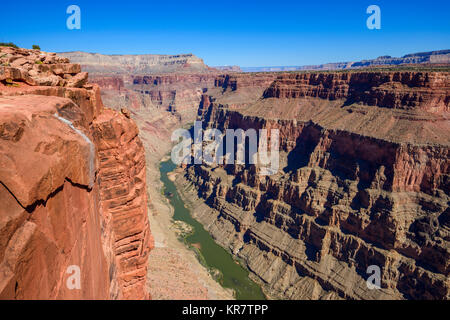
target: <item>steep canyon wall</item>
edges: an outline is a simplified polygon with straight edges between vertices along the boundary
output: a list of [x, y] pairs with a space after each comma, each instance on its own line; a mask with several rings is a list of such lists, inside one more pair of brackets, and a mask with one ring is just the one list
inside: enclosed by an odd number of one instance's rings
[[[243, 81], [237, 76], [216, 79], [216, 85], [221, 89], [203, 95], [198, 114], [205, 128], [232, 129], [278, 129], [280, 133], [280, 170], [274, 175], [260, 176], [258, 165], [187, 165], [184, 177], [178, 177], [178, 184], [187, 196], [197, 199], [195, 215], [213, 235], [216, 240], [242, 260], [271, 297], [297, 299], [450, 299], [450, 241], [450, 198], [449, 167], [450, 123], [449, 119], [450, 74], [446, 72], [353, 72], [349, 73], [309, 73], [276, 75], [269, 84], [249, 78]], [[371, 290], [366, 286], [367, 268], [373, 264], [381, 269], [381, 290]], [[261, 94], [255, 98], [239, 93], [240, 82], [245, 86], [253, 86]]]

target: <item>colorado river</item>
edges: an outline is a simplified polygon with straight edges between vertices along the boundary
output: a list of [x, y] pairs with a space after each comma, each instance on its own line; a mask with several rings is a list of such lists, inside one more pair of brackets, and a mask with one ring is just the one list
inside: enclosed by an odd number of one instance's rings
[[260, 300], [265, 298], [260, 287], [254, 282], [249, 277], [248, 271], [236, 262], [231, 255], [223, 248], [217, 244], [199, 222], [192, 217], [190, 212], [185, 206], [177, 191], [175, 184], [169, 179], [167, 174], [177, 168], [170, 159], [161, 163], [160, 167], [161, 179], [164, 185], [164, 193], [172, 195], [168, 198], [174, 210], [174, 214], [173, 219], [185, 222], [193, 227], [193, 232], [185, 238], [187, 244], [197, 247], [207, 267], [220, 271], [221, 275], [219, 281], [224, 288], [229, 288], [234, 290], [236, 299]]

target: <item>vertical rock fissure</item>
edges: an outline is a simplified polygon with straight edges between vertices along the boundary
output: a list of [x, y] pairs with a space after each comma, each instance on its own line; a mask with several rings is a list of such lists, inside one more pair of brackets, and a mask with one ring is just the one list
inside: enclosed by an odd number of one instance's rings
[[91, 190], [94, 184], [94, 171], [95, 163], [94, 165], [95, 157], [95, 146], [92, 142], [83, 132], [76, 128], [74, 126], [71, 121], [59, 116], [56, 112], [54, 116], [59, 120], [63, 122], [68, 125], [68, 126], [85, 140], [88, 144], [90, 149], [90, 153], [88, 161], [89, 165], [89, 184], [88, 186]]

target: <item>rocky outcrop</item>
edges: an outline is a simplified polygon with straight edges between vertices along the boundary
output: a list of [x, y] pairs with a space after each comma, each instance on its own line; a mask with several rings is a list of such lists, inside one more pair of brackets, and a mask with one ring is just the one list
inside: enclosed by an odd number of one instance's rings
[[[87, 74], [82, 72], [79, 65], [69, 63], [67, 59], [35, 50], [1, 48], [0, 57], [3, 65], [0, 70], [0, 199], [0, 298], [8, 299], [147, 299], [146, 282], [147, 256], [152, 246], [147, 217], [147, 202], [145, 188], [145, 161], [143, 148], [137, 135], [136, 125], [126, 116], [103, 107], [98, 86], [87, 83]], [[76, 279], [79, 274], [79, 288]]]
[[[450, 237], [448, 206], [450, 202], [449, 116], [450, 74], [440, 72], [418, 73], [381, 72], [363, 72], [330, 74], [282, 74], [268, 86], [261, 97], [250, 102], [228, 104], [231, 94], [239, 95], [239, 90], [203, 97], [199, 113], [205, 127], [224, 129], [278, 129], [280, 133], [280, 169], [275, 175], [261, 176], [259, 165], [188, 165], [178, 184], [188, 196], [197, 199], [196, 216], [222, 245], [241, 258], [271, 297], [297, 299], [449, 299]], [[381, 271], [381, 289], [371, 291], [366, 284], [368, 266], [378, 266]]]
[[58, 55], [65, 57], [76, 63], [81, 64], [84, 70], [91, 73], [101, 73], [122, 74], [126, 73], [131, 74], [170, 73], [185, 73], [206, 72], [211, 69], [204, 64], [203, 60], [192, 54], [166, 55], [155, 55], [151, 54], [141, 55], [105, 55], [96, 53], [76, 52], [65, 52]]

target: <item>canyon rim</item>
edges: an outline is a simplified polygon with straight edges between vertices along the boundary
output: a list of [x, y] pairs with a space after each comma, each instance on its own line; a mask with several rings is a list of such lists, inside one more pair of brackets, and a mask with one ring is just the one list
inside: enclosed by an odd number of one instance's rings
[[72, 4], [41, 1], [3, 2], [0, 23], [0, 301], [27, 310], [24, 300], [117, 300], [107, 305], [120, 307], [130, 316], [134, 306], [143, 306], [149, 318], [160, 313], [169, 318], [280, 318], [283, 311], [304, 316], [303, 306], [312, 306], [314, 314], [327, 310], [337, 314], [336, 307], [368, 304], [367, 310], [341, 313], [362, 317], [369, 313], [387, 313], [387, 309], [372, 307], [387, 299], [420, 308], [419, 300], [434, 300], [432, 308], [450, 301], [450, 46], [450, 3], [435, 0], [421, 1], [365, 3], [358, 1], [263, 1], [191, 2], [175, 0], [168, 2], [140, 1], [116, 2], [80, 0]]

